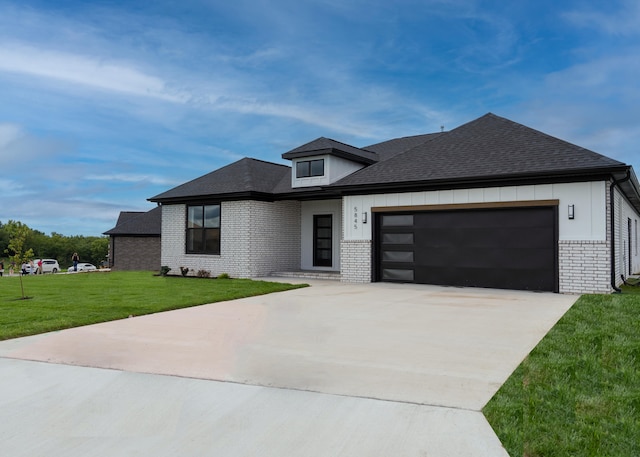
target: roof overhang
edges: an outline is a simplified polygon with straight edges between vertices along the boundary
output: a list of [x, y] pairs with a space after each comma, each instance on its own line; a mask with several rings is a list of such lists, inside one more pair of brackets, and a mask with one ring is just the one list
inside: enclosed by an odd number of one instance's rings
[[624, 173], [616, 173], [612, 175], [612, 177], [618, 185], [624, 195], [631, 205], [635, 208], [638, 213], [640, 213], [640, 185], [632, 167], [628, 166]]
[[[282, 158], [290, 160], [304, 158], [313, 157], [323, 155], [329, 155], [346, 159], [351, 161], [369, 165], [377, 162], [377, 159], [372, 157], [371, 158], [341, 150], [336, 148], [326, 148], [322, 149], [286, 153], [282, 155]], [[373, 155], [374, 153], [369, 153]]]
[[379, 194], [383, 193], [446, 190], [470, 188], [502, 187], [524, 185], [615, 180], [624, 195], [630, 203], [640, 214], [640, 184], [631, 166], [625, 166], [609, 169], [575, 170], [556, 172], [550, 172], [543, 174], [514, 174], [510, 175], [428, 180], [405, 182], [381, 183], [339, 186], [315, 187], [274, 194], [258, 192], [244, 192], [217, 194], [184, 196], [168, 198], [150, 198], [149, 201], [164, 204], [208, 203], [212, 202], [250, 200], [264, 201], [269, 202], [287, 200], [308, 200], [333, 199], [348, 195]]
[[[503, 187], [521, 185], [544, 184], [595, 181], [607, 181], [618, 175], [626, 176], [627, 166], [613, 169], [573, 170], [531, 174], [517, 174], [469, 177], [436, 179], [406, 182], [380, 183], [343, 186], [334, 186], [342, 195], [360, 195], [366, 193], [376, 194], [392, 192], [405, 192], [472, 188]], [[628, 182], [627, 186], [632, 185]]]

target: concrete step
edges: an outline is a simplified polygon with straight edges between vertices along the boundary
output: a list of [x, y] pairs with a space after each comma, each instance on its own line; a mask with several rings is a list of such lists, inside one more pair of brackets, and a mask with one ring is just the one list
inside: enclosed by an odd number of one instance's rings
[[293, 278], [312, 279], [328, 280], [332, 280], [341, 281], [341, 275], [339, 271], [323, 271], [304, 270], [300, 271], [272, 272], [270, 276], [274, 277]]

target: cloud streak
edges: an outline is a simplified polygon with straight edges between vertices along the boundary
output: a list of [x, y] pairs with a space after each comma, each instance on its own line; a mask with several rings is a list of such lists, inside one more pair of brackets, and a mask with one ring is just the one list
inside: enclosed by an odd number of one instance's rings
[[112, 62], [90, 57], [48, 50], [44, 50], [14, 43], [7, 45], [0, 46], [0, 71], [16, 73], [61, 81], [72, 84], [78, 84], [96, 89], [128, 95], [153, 98], [176, 103], [183, 103], [188, 100], [185, 96], [169, 90], [166, 83], [160, 78], [146, 74], [124, 63]]

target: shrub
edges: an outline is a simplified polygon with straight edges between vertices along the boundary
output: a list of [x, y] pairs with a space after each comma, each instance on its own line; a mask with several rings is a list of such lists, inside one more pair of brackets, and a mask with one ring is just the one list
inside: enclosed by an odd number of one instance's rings
[[171, 269], [170, 267], [166, 266], [162, 266], [160, 270], [160, 275], [162, 276], [166, 276]]
[[217, 276], [218, 279], [230, 279], [230, 277], [228, 273], [223, 273]]
[[201, 269], [196, 273], [196, 276], [200, 278], [209, 278], [211, 275], [210, 271], [205, 270]]

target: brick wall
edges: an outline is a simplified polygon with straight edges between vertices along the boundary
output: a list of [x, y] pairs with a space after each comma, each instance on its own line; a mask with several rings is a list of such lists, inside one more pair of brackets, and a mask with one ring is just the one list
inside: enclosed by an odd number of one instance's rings
[[295, 201], [266, 202], [248, 201], [221, 202], [221, 255], [203, 255], [185, 254], [185, 237], [186, 205], [163, 205], [162, 232], [162, 264], [171, 267], [170, 274], [180, 274], [180, 266], [193, 270], [188, 274], [195, 275], [198, 270], [208, 271], [213, 277], [225, 273], [237, 278], [245, 278], [266, 276], [273, 271], [300, 268], [300, 203]]
[[370, 240], [343, 240], [341, 242], [341, 281], [355, 283], [368, 283], [372, 281], [372, 264], [371, 262], [372, 248]]
[[612, 289], [610, 283], [610, 241], [560, 241], [559, 246], [559, 293], [609, 293]]
[[249, 238], [250, 245], [248, 261], [248, 277], [266, 276], [275, 271], [294, 271], [300, 269], [301, 255], [301, 204], [297, 201], [265, 202], [255, 201], [248, 201], [250, 220], [249, 227], [250, 231]]
[[[611, 206], [608, 190], [608, 186], [605, 186], [606, 216], [606, 240], [561, 240], [558, 247], [559, 277], [559, 293], [612, 293], [611, 280], [611, 230], [609, 225]], [[615, 211], [619, 214], [619, 202], [614, 198], [616, 206]]]
[[161, 240], [160, 236], [137, 237], [115, 236], [111, 238], [111, 268], [115, 270], [148, 270], [159, 271], [161, 264], [161, 256], [160, 252], [161, 246]]

